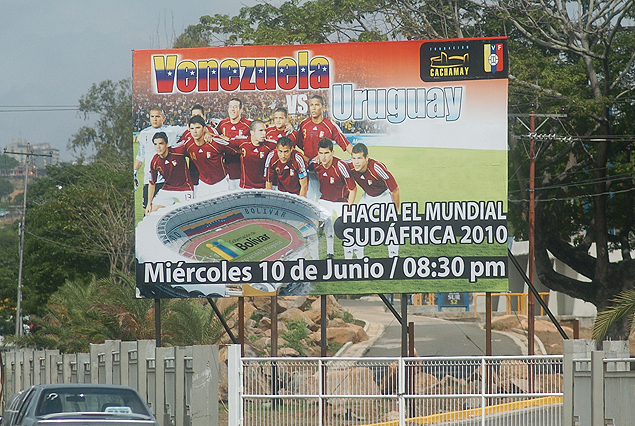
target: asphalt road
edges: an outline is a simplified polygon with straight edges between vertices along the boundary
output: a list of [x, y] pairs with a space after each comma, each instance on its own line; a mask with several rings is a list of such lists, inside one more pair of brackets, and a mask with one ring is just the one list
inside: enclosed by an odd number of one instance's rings
[[[415, 345], [418, 356], [480, 356], [485, 355], [486, 342], [485, 337], [485, 330], [476, 322], [469, 317], [461, 320], [452, 319], [434, 318], [429, 316], [409, 314], [407, 320], [414, 323]], [[364, 356], [377, 357], [398, 357], [401, 353], [401, 325], [391, 312], [387, 312], [383, 302], [377, 297], [365, 297], [361, 299], [339, 299], [340, 304], [356, 318], [364, 321], [383, 326], [371, 328], [378, 331], [379, 336], [369, 336], [372, 343], [365, 349]], [[518, 342], [504, 333], [492, 331], [492, 349], [493, 355], [522, 355], [522, 349]], [[399, 300], [395, 309], [400, 312]]]

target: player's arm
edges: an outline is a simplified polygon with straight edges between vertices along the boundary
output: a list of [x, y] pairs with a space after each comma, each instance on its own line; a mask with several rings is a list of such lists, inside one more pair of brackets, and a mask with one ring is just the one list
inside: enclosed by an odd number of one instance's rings
[[355, 188], [351, 190], [349, 190], [349, 194], [348, 196], [347, 203], [350, 205], [354, 204], [356, 198], [357, 192], [357, 186], [355, 186]]
[[153, 211], [153, 206], [152, 201], [154, 196], [155, 190], [155, 184], [151, 182], [148, 185], [148, 200], [147, 205], [145, 211], [145, 215], [146, 215]]
[[299, 179], [300, 186], [300, 190], [299, 195], [303, 197], [306, 197], [308, 190], [308, 176], [306, 176], [304, 177]]
[[392, 198], [397, 208], [397, 211], [399, 211], [400, 207], [400, 196], [399, 187], [396, 187], [395, 189], [391, 191]]

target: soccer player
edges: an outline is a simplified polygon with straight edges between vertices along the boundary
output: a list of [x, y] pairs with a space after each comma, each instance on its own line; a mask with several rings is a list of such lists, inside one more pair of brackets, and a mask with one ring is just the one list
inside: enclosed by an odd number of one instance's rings
[[307, 164], [303, 156], [293, 146], [292, 140], [285, 136], [279, 139], [275, 150], [269, 153], [265, 165], [266, 189], [272, 189], [275, 184], [279, 191], [286, 192], [306, 197], [308, 187]]
[[223, 157], [227, 154], [235, 154], [239, 151], [220, 138], [215, 138], [210, 142], [205, 142], [206, 128], [206, 124], [203, 116], [195, 115], [189, 119], [189, 128], [190, 136], [184, 143], [187, 155], [198, 171], [198, 182], [194, 187], [194, 198], [198, 199], [214, 195], [229, 190], [229, 183]]
[[[171, 126], [165, 125], [165, 115], [161, 108], [155, 107], [150, 110], [150, 122], [151, 126], [144, 129], [140, 132], [137, 139], [139, 144], [138, 152], [134, 164], [134, 185], [136, 190], [139, 184], [137, 177], [138, 171], [144, 163], [143, 206], [145, 210], [148, 203], [148, 191], [148, 186], [150, 178], [150, 164], [155, 154], [155, 149], [153, 143], [153, 136], [158, 132], [162, 132], [166, 134], [167, 138], [166, 140], [169, 146], [175, 145], [180, 137], [187, 128], [183, 126]], [[163, 185], [164, 178], [159, 175], [155, 181], [155, 194], [160, 190]]]
[[265, 189], [265, 175], [264, 177], [265, 164], [268, 154], [276, 149], [276, 143], [271, 141], [266, 140], [266, 128], [264, 122], [260, 120], [253, 120], [250, 125], [250, 140], [240, 145], [241, 161], [241, 168], [240, 187], [248, 189]]
[[[242, 117], [243, 109], [243, 104], [241, 99], [237, 98], [231, 98], [227, 106], [228, 117], [222, 120], [218, 125], [216, 130], [221, 136], [225, 140], [238, 149], [243, 142], [248, 141], [249, 133], [249, 127], [252, 120]], [[240, 155], [231, 155], [225, 154], [225, 162], [228, 172], [229, 177], [230, 189], [237, 189], [239, 186], [241, 172], [240, 159]]]
[[[203, 106], [199, 104], [195, 104], [190, 111], [190, 118], [198, 115], [202, 117], [205, 123], [207, 120], [205, 113], [205, 110]], [[211, 142], [213, 136], [218, 134], [216, 130], [216, 124], [212, 122], [206, 125], [205, 127], [210, 136], [205, 137], [206, 142]], [[190, 138], [189, 122], [188, 125], [188, 129], [185, 130], [179, 141], [185, 141]]]
[[[168, 205], [192, 199], [193, 195], [193, 187], [185, 156], [185, 147], [183, 144], [173, 147], [168, 146], [168, 135], [164, 132], [158, 132], [153, 137], [153, 143], [156, 153], [153, 158], [150, 165], [150, 179], [148, 189], [149, 202], [145, 209], [145, 213], [148, 214]], [[154, 198], [155, 190], [155, 183], [160, 173], [164, 177], [163, 189]]]
[[325, 138], [330, 139], [339, 145], [343, 151], [351, 153], [352, 147], [351, 143], [345, 138], [338, 126], [329, 119], [324, 117], [324, 99], [318, 95], [313, 95], [309, 101], [309, 109], [310, 117], [306, 118], [300, 125], [300, 130], [298, 134], [297, 143], [298, 147], [302, 149], [307, 158], [312, 159], [317, 156], [318, 146], [319, 141]]
[[273, 126], [268, 127], [266, 130], [266, 139], [272, 141], [276, 143], [280, 137], [285, 136], [289, 137], [295, 143], [297, 136], [296, 132], [293, 131], [293, 127], [288, 121], [288, 113], [286, 108], [280, 107], [274, 111], [273, 118]]
[[[355, 181], [365, 192], [358, 203], [363, 204], [385, 204], [394, 203], [399, 211], [400, 205], [400, 198], [398, 185], [392, 174], [388, 171], [385, 165], [373, 159], [368, 157], [368, 149], [364, 143], [357, 143], [352, 149], [352, 157], [350, 161], [351, 167], [351, 174]], [[396, 257], [399, 253], [399, 245], [388, 245], [388, 253], [390, 257]], [[361, 253], [356, 253], [358, 258], [363, 257], [363, 247], [360, 247]]]
[[[325, 232], [327, 247], [327, 257], [333, 257], [334, 253], [334, 236], [333, 221], [342, 214], [342, 207], [346, 204], [353, 204], [357, 193], [357, 186], [354, 179], [350, 175], [348, 167], [344, 162], [335, 156], [333, 151], [334, 147], [332, 140], [325, 138], [318, 143], [318, 155], [309, 163], [309, 169], [315, 172], [320, 185], [320, 189], [321, 195], [318, 204], [325, 208], [329, 213], [329, 217], [325, 224]], [[344, 247], [344, 254], [346, 259], [352, 259], [354, 250], [354, 247]]]
[[[303, 150], [304, 154], [308, 159], [314, 159], [317, 155], [319, 141], [324, 138], [328, 138], [338, 144], [342, 150], [350, 153], [352, 148], [351, 143], [346, 139], [337, 125], [324, 116], [324, 100], [322, 96], [314, 95], [309, 100], [309, 109], [310, 117], [306, 118], [300, 125], [300, 129], [296, 139], [297, 146]], [[309, 183], [308, 198], [314, 201], [319, 200], [319, 186], [316, 176], [312, 173], [309, 174]]]

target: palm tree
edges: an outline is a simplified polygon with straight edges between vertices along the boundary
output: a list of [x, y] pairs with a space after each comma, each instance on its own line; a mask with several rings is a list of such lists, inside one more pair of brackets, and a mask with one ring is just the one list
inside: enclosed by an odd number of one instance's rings
[[610, 300], [613, 304], [604, 311], [598, 313], [593, 325], [592, 334], [593, 339], [598, 342], [602, 340], [611, 326], [627, 317], [630, 331], [635, 331], [635, 289], [629, 289], [618, 294], [615, 298]]

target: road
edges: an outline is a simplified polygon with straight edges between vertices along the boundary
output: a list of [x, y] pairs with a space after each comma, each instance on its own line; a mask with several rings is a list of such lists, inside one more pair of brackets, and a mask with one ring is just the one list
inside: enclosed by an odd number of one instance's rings
[[[415, 346], [418, 356], [480, 356], [485, 355], [485, 330], [475, 321], [468, 317], [460, 320], [435, 318], [429, 316], [408, 314], [408, 322], [414, 322]], [[342, 355], [344, 356], [397, 357], [401, 355], [401, 325], [391, 312], [387, 312], [383, 302], [377, 297], [365, 297], [361, 299], [339, 299], [340, 304], [356, 318], [369, 323], [369, 341], [363, 349], [363, 353], [356, 352]], [[493, 355], [522, 355], [522, 348], [517, 340], [504, 333], [492, 331], [492, 349]]]

